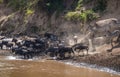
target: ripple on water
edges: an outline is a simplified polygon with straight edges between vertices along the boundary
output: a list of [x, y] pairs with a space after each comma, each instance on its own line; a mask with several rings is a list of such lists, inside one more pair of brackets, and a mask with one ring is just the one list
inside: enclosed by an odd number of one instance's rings
[[22, 60], [23, 57], [19, 56], [7, 56], [6, 55], [5, 60]]
[[0, 63], [0, 68], [3, 67], [4, 63]]
[[15, 60], [17, 58], [13, 56], [7, 56], [6, 59], [11, 60]]
[[0, 70], [3, 70], [14, 69], [14, 65], [13, 64], [5, 63], [1, 63], [0, 61]]

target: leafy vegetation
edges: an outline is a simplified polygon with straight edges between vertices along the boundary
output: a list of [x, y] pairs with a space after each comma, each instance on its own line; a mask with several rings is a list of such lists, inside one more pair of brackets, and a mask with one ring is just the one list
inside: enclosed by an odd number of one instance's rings
[[3, 0], [0, 0], [0, 3], [3, 3]]
[[68, 12], [65, 16], [66, 19], [69, 20], [80, 20], [78, 19], [80, 16], [80, 14], [76, 12]]
[[94, 11], [90, 10], [88, 10], [81, 12], [77, 11], [73, 12], [68, 12], [65, 17], [67, 20], [68, 20], [77, 21], [75, 20], [85, 22], [91, 21], [97, 18], [98, 17], [96, 13]]
[[[55, 11], [60, 12], [64, 9], [65, 9], [64, 6], [64, 2], [66, 1], [63, 0], [0, 0], [0, 3], [3, 3], [5, 1], [6, 2], [7, 1], [9, 7], [10, 5], [12, 7], [16, 10], [27, 10], [28, 15], [30, 13], [32, 13], [34, 7], [35, 9], [36, 5], [40, 8], [42, 8], [47, 11], [48, 14], [51, 14], [55, 12]], [[106, 8], [107, 4], [107, 0], [96, 0], [96, 2], [95, 0], [96, 4], [94, 8], [92, 9], [95, 11], [104, 11]], [[74, 2], [77, 2], [75, 10], [81, 10], [81, 6], [82, 8], [84, 4], [94, 1], [92, 0], [78, 0], [78, 2], [76, 1]]]
[[81, 10], [81, 7], [83, 7], [83, 5], [89, 3], [93, 1], [94, 0], [78, 0], [77, 5], [75, 10]]
[[70, 12], [68, 12], [65, 16], [66, 19], [68, 20], [77, 21], [88, 22], [93, 20], [99, 17], [97, 14], [98, 12], [102, 12], [106, 9], [107, 5], [107, 0], [96, 0], [95, 3], [94, 7], [90, 9], [87, 9], [87, 11], [84, 7], [84, 5], [93, 1], [94, 0], [78, 0], [77, 6], [76, 7], [74, 11]]
[[83, 0], [79, 0], [77, 5], [76, 10], [80, 10], [83, 5]]
[[98, 16], [94, 11], [90, 10], [87, 10], [82, 13], [81, 14], [81, 19], [84, 21], [91, 21], [97, 18], [98, 18]]
[[34, 13], [34, 10], [30, 9], [27, 9], [26, 11], [26, 15], [30, 15]]
[[39, 0], [33, 0], [35, 1], [31, 0], [27, 3], [26, 11], [26, 15], [30, 15], [34, 13], [36, 5], [37, 4]]

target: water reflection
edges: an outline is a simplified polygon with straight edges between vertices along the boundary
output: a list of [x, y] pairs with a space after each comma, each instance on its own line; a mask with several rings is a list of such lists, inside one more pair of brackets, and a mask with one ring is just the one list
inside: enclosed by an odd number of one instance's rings
[[108, 73], [97, 71], [92, 69], [82, 68], [75, 67], [71, 65], [67, 65], [62, 63], [57, 62], [57, 61], [48, 60], [44, 60], [36, 61], [38, 60], [33, 61], [27, 60], [16, 60], [13, 58], [12, 58], [13, 60], [7, 60], [6, 58], [2, 57], [0, 57], [0, 77], [120, 77], [120, 76], [114, 75]]

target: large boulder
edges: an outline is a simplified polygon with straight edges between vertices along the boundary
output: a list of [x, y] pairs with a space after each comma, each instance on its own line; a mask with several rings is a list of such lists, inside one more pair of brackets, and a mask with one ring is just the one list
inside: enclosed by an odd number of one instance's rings
[[91, 32], [92, 30], [94, 34], [96, 36], [102, 36], [107, 35], [107, 36], [111, 33], [116, 30], [120, 30], [120, 21], [119, 23], [118, 19], [114, 18], [110, 18], [110, 19], [101, 20], [96, 22], [94, 25], [95, 26], [92, 26], [91, 30], [92, 28]]
[[90, 49], [90, 51], [95, 51], [95, 46], [97, 45], [98, 46], [102, 45], [106, 43], [110, 43], [110, 38], [113, 36], [111, 34], [116, 30], [120, 30], [120, 24], [118, 19], [114, 18], [110, 18], [110, 19], [101, 20], [94, 23], [94, 25], [90, 25], [90, 32], [91, 30], [90, 34], [89, 38], [90, 37], [89, 43], [90, 47], [89, 45]]

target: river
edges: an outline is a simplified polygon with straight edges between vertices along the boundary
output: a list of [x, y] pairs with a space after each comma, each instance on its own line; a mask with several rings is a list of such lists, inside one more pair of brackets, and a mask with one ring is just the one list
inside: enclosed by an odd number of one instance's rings
[[98, 71], [94, 69], [91, 69], [79, 67], [74, 67], [76, 66], [66, 64], [58, 61], [52, 60], [25, 60], [16, 59], [11, 57], [8, 57], [0, 56], [0, 77], [120, 77], [120, 75], [111, 74], [106, 72]]

